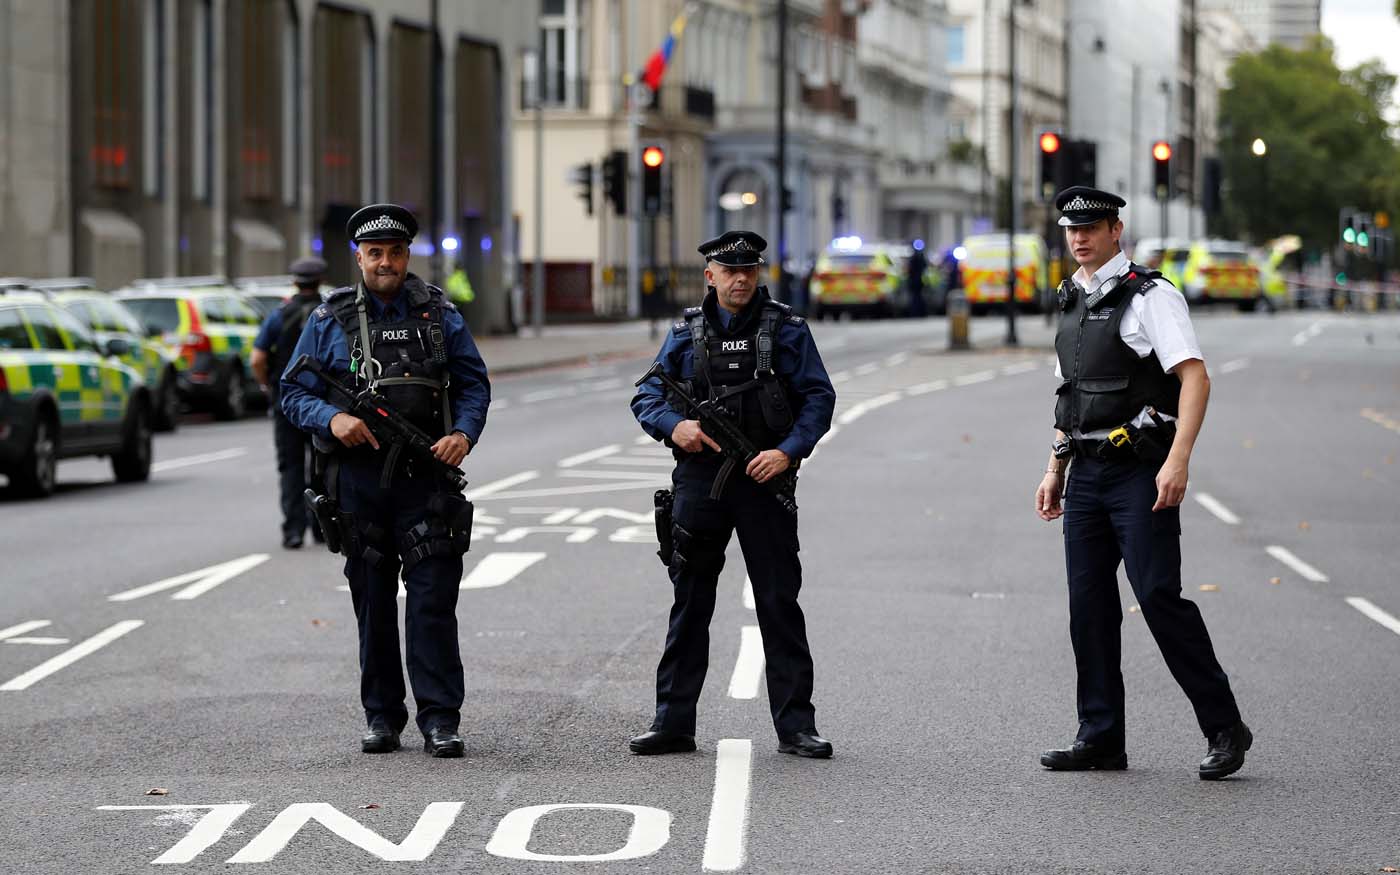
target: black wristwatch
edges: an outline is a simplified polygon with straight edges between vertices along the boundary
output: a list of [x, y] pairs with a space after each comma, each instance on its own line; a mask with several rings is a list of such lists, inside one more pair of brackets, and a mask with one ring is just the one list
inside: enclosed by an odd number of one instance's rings
[[1052, 444], [1052, 453], [1056, 459], [1064, 459], [1070, 457], [1072, 453], [1072, 444], [1068, 439], [1062, 438], [1057, 438]]

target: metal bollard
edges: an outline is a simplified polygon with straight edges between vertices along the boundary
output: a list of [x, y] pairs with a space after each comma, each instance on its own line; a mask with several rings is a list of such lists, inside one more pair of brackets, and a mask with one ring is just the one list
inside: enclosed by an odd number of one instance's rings
[[969, 332], [970, 322], [970, 307], [964, 293], [960, 291], [953, 291], [947, 295], [947, 313], [949, 333], [949, 350], [965, 350], [970, 348]]

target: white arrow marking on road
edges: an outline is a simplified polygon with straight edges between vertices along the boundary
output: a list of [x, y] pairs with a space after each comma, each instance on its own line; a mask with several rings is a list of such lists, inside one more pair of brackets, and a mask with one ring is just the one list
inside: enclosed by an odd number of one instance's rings
[[1276, 545], [1266, 546], [1266, 552], [1305, 578], [1314, 582], [1324, 583], [1329, 582], [1328, 576], [1302, 560], [1284, 547]]
[[618, 444], [612, 444], [568, 457], [558, 462], [558, 467], [567, 468], [617, 454], [623, 448]]
[[1347, 597], [1346, 602], [1359, 611], [1396, 634], [1400, 634], [1400, 620], [1375, 605], [1367, 599], [1360, 597]]
[[[601, 862], [634, 859], [655, 854], [669, 842], [672, 817], [669, 811], [652, 807], [604, 803], [565, 803], [559, 804], [530, 806], [513, 810], [502, 818], [485, 848], [488, 853], [503, 858], [536, 861], [569, 862]], [[555, 811], [581, 810], [623, 811], [632, 817], [632, 824], [624, 846], [608, 853], [564, 855], [536, 853], [528, 849], [537, 821]]]
[[361, 848], [379, 859], [389, 861], [421, 861], [431, 854], [454, 823], [464, 802], [433, 802], [428, 805], [407, 837], [396, 845], [328, 803], [292, 803], [275, 817], [268, 826], [226, 862], [231, 863], [263, 863], [271, 861], [307, 823], [314, 819], [342, 839]]
[[208, 463], [222, 461], [240, 457], [246, 455], [248, 449], [241, 447], [203, 454], [178, 458], [156, 462], [151, 465], [151, 472], [159, 472]]
[[898, 401], [903, 395], [899, 392], [891, 392], [857, 403], [837, 417], [837, 423], [843, 426], [848, 425], [867, 413], [878, 408]]
[[955, 377], [953, 381], [955, 385], [960, 387], [993, 380], [997, 375], [995, 371], [982, 371]]
[[1225, 374], [1232, 373], [1246, 368], [1249, 364], [1250, 360], [1246, 358], [1241, 358], [1225, 362], [1220, 368], [1220, 373]]
[[908, 387], [905, 391], [908, 396], [917, 396], [943, 390], [949, 387], [949, 382], [945, 379], [938, 379], [929, 382], [918, 384]]
[[165, 864], [182, 864], [191, 862], [201, 853], [219, 841], [225, 832], [251, 805], [246, 802], [208, 805], [154, 805], [98, 806], [96, 810], [105, 811], [187, 811], [208, 809], [208, 813], [199, 819], [188, 834], [158, 858], [152, 861], [152, 865]]
[[755, 699], [758, 694], [759, 684], [764, 668], [764, 655], [760, 628], [754, 625], [742, 627], [739, 653], [729, 686], [729, 697], [737, 699]]
[[477, 488], [466, 493], [465, 497], [469, 500], [474, 501], [493, 496], [512, 487], [539, 477], [539, 471], [530, 470], [518, 473]]
[[17, 637], [4, 640], [6, 644], [23, 645], [45, 645], [52, 646], [65, 644], [69, 643], [69, 639], [65, 638], [47, 637]]
[[711, 809], [706, 835], [702, 864], [705, 871], [736, 871], [742, 867], [744, 860], [749, 801], [752, 741], [748, 739], [721, 739], [717, 747], [715, 782]]
[[209, 591], [223, 583], [261, 564], [270, 558], [268, 554], [252, 554], [244, 557], [169, 578], [109, 596], [108, 601], [121, 602], [129, 601], [169, 589], [184, 586], [180, 591], [172, 595], [173, 600], [191, 600]]
[[604, 518], [611, 518], [634, 523], [641, 524], [654, 521], [654, 512], [634, 512], [613, 508], [598, 508], [580, 513], [573, 520], [576, 525], [590, 525]]
[[605, 483], [504, 492], [493, 497], [497, 499], [524, 499], [547, 498], [578, 495], [582, 494], [640, 489], [654, 489], [671, 483], [669, 477], [658, 476], [654, 478], [632, 482]]
[[1229, 525], [1237, 525], [1241, 522], [1240, 518], [1212, 496], [1200, 491], [1193, 493], [1195, 500], [1221, 521]]
[[495, 538], [497, 543], [512, 543], [520, 541], [531, 534], [563, 534], [567, 532], [566, 543], [581, 543], [589, 541], [597, 534], [597, 528], [586, 526], [528, 526], [511, 529]]
[[94, 636], [55, 656], [36, 667], [0, 686], [0, 691], [21, 691], [102, 648], [131, 631], [143, 625], [144, 621], [138, 620], [124, 620], [111, 626]]
[[744, 607], [749, 610], [755, 610], [756, 606], [750, 577], [746, 574], [742, 591], [742, 602]]
[[0, 640], [4, 640], [18, 636], [51, 625], [51, 620], [35, 620], [33, 621], [27, 621], [4, 629], [0, 629]]
[[508, 583], [525, 570], [547, 557], [547, 553], [521, 552], [523, 553], [502, 552], [488, 554], [462, 579], [460, 589], [482, 589], [498, 587]]

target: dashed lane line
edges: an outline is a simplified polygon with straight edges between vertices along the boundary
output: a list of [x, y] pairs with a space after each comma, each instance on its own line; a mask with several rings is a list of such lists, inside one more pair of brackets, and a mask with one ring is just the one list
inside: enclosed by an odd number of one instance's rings
[[918, 384], [908, 387], [904, 390], [907, 395], [912, 397], [943, 390], [950, 385], [947, 379], [937, 379], [935, 380]]
[[764, 655], [760, 628], [756, 625], [746, 625], [741, 628], [740, 648], [730, 683], [728, 693], [731, 698], [745, 700], [755, 699], [758, 695], [759, 685], [764, 669]]
[[1267, 553], [1305, 578], [1313, 582], [1324, 583], [1329, 582], [1329, 578], [1319, 570], [1305, 562], [1290, 551], [1280, 545], [1271, 545], [1266, 547]]
[[1001, 374], [1005, 376], [1013, 376], [1040, 370], [1040, 365], [1034, 362], [1022, 362], [1006, 366], [1001, 369]]
[[1197, 491], [1193, 493], [1195, 500], [1219, 520], [1229, 525], [1237, 525], [1241, 522], [1240, 518], [1219, 501], [1207, 493]]
[[117, 623], [27, 671], [0, 686], [0, 691], [21, 691], [88, 656], [144, 624], [143, 620], [125, 620]]
[[1400, 620], [1378, 607], [1367, 599], [1360, 597], [1347, 597], [1346, 602], [1360, 612], [1400, 636]]
[[1219, 371], [1222, 374], [1229, 374], [1244, 369], [1250, 364], [1250, 360], [1246, 358], [1241, 358], [1228, 361], [1221, 365]]
[[749, 739], [721, 739], [717, 744], [715, 781], [701, 867], [706, 871], [727, 872], [736, 871], [743, 867], [750, 795], [750, 780], [753, 742]]
[[611, 444], [571, 456], [558, 462], [558, 467], [568, 468], [607, 457], [619, 453], [622, 449], [621, 444]]
[[883, 365], [887, 368], [891, 368], [903, 363], [910, 358], [910, 353], [906, 351], [902, 351], [893, 354], [887, 357], [883, 360]]
[[29, 632], [51, 625], [51, 620], [34, 620], [32, 621], [26, 621], [0, 630], [0, 641], [9, 639], [24, 635]]
[[993, 380], [997, 375], [995, 371], [987, 370], [964, 375], [953, 378], [953, 384], [960, 387]]
[[890, 392], [855, 404], [837, 417], [838, 425], [847, 425], [869, 412], [880, 407], [896, 402], [903, 396], [901, 392]]
[[151, 466], [151, 472], [162, 472], [187, 467], [228, 460], [241, 457], [247, 454], [247, 448], [241, 447], [236, 447], [225, 450], [155, 462]]

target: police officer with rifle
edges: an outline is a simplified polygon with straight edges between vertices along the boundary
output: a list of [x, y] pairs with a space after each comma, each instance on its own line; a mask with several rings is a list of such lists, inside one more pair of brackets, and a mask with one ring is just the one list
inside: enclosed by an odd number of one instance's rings
[[408, 718], [396, 618], [400, 569], [406, 590], [407, 668], [425, 751], [436, 757], [461, 757], [465, 749], [458, 730], [464, 689], [455, 611], [462, 573], [462, 557], [470, 543], [470, 506], [460, 493], [466, 481], [456, 469], [477, 442], [485, 424], [491, 394], [486, 369], [462, 315], [441, 291], [408, 272], [409, 246], [418, 229], [410, 211], [392, 204], [373, 204], [354, 213], [347, 227], [362, 278], [351, 287], [339, 289], [312, 312], [281, 381], [281, 407], [291, 423], [311, 434], [325, 460], [326, 496], [314, 498], [313, 506], [343, 554], [359, 631], [362, 702], [368, 727], [361, 746], [365, 754], [397, 751]]
[[801, 585], [795, 492], [797, 467], [829, 429], [836, 397], [807, 324], [757, 284], [765, 241], [753, 232], [731, 231], [700, 246], [708, 292], [701, 306], [687, 309], [669, 334], [651, 371], [641, 381], [630, 406], [646, 434], [670, 446], [676, 459], [672, 489], [656, 493], [661, 562], [667, 566], [674, 592], [668, 635], [657, 673], [656, 713], [649, 731], [630, 740], [630, 749], [639, 755], [695, 751], [696, 707], [708, 666], [709, 624], [716, 601], [716, 587], [732, 532], [737, 532], [754, 595], [765, 654], [768, 693], [780, 751], [804, 757], [830, 758], [833, 746], [818, 734], [812, 701], [813, 667], [798, 595]]

